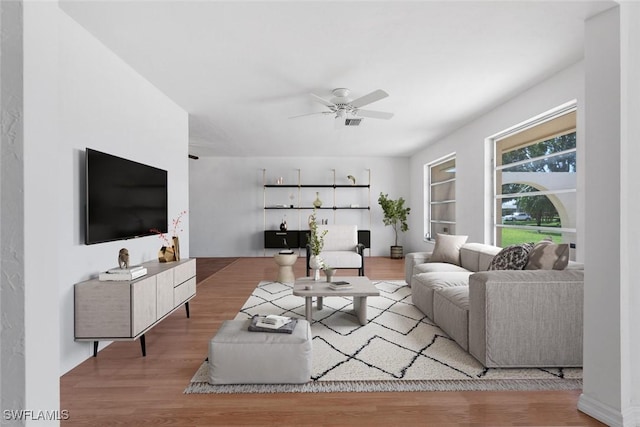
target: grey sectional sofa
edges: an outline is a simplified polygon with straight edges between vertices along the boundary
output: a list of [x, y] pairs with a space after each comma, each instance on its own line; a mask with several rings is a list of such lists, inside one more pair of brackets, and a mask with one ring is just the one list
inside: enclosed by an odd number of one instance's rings
[[462, 347], [487, 367], [582, 367], [583, 283], [583, 264], [570, 261], [564, 270], [497, 270], [487, 271], [492, 259], [502, 248], [478, 243], [466, 243], [460, 247], [459, 263], [430, 262], [431, 252], [408, 253], [405, 259], [405, 278], [412, 288], [412, 302]]

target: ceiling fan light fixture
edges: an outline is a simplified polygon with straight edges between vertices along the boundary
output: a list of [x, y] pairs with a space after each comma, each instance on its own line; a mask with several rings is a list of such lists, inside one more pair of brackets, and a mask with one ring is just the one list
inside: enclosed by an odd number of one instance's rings
[[334, 115], [337, 127], [338, 120], [342, 123], [343, 119], [346, 126], [358, 126], [362, 120], [362, 117], [390, 120], [393, 116], [393, 113], [369, 110], [359, 110], [364, 106], [389, 96], [387, 92], [379, 89], [353, 100], [349, 96], [351, 90], [344, 88], [337, 88], [332, 91], [334, 98], [328, 100], [312, 93], [309, 94], [314, 100], [328, 107], [328, 111], [310, 113], [291, 117], [292, 118], [321, 114], [329, 114]]
[[345, 121], [345, 126], [359, 126], [361, 122], [364, 119], [360, 118], [355, 118], [355, 117], [353, 118], [346, 118]]

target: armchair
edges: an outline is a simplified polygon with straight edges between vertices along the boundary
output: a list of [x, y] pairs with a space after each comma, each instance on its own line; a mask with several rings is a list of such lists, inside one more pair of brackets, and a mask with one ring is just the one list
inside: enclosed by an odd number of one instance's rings
[[[324, 246], [320, 256], [330, 268], [342, 269], [358, 269], [358, 276], [364, 276], [364, 245], [358, 242], [358, 235], [357, 226], [353, 225], [318, 225], [318, 231], [328, 230], [324, 238]], [[309, 263], [311, 254], [310, 246], [307, 242], [306, 249], [306, 275], [310, 276], [310, 267]]]

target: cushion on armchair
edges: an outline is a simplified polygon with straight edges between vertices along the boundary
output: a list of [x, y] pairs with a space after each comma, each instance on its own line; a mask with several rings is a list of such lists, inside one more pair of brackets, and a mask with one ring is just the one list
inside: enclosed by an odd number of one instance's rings
[[318, 232], [321, 233], [327, 229], [327, 233], [324, 238], [324, 242], [323, 251], [355, 251], [358, 243], [358, 237], [357, 226], [353, 225], [318, 225]]
[[358, 230], [356, 225], [318, 225], [318, 232], [321, 233], [326, 230], [327, 232], [324, 236], [324, 244], [320, 256], [328, 267], [336, 268], [358, 269], [360, 277], [364, 275], [364, 261], [362, 252], [363, 246], [358, 244]]

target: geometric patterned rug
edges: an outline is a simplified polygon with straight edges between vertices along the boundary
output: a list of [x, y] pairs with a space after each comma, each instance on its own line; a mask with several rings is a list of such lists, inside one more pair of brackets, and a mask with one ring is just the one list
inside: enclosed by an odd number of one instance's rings
[[[393, 281], [373, 281], [381, 296], [367, 298], [367, 325], [360, 325], [353, 310], [352, 297], [324, 297], [324, 309], [318, 311], [314, 302], [311, 329], [313, 337], [312, 377], [310, 383], [299, 385], [280, 384], [270, 385], [211, 385], [207, 383], [208, 365], [205, 360], [184, 393], [263, 393], [286, 392], [386, 391], [513, 390], [582, 389], [582, 368], [548, 368], [506, 369], [486, 368], [460, 347], [418, 309], [411, 302], [411, 289], [403, 280]], [[277, 282], [263, 281], [257, 287], [237, 315], [235, 319], [249, 319], [255, 314], [274, 314], [301, 318], [305, 317], [304, 298], [292, 295], [292, 285]]]

